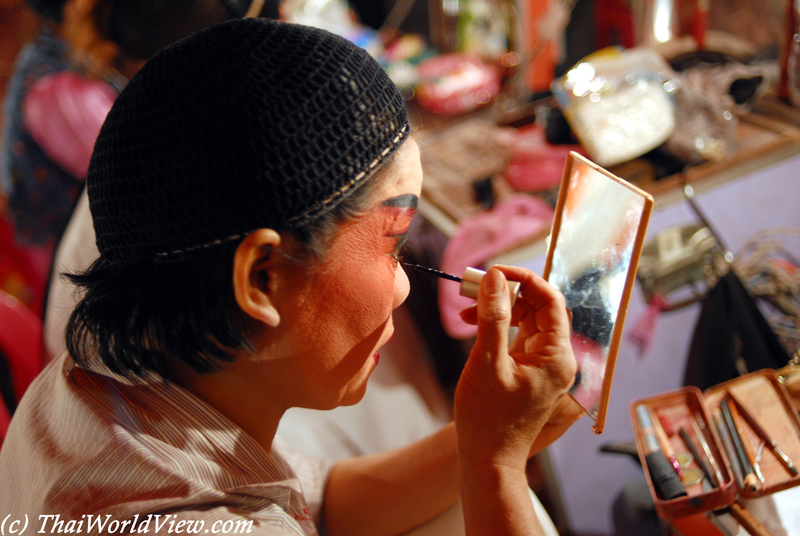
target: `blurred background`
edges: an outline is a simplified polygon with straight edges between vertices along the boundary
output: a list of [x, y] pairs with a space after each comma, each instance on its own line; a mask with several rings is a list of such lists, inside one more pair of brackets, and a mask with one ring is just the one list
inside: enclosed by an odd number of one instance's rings
[[[714, 289], [727, 273], [735, 272], [781, 348], [774, 360], [787, 378], [798, 360], [800, 316], [800, 211], [796, 210], [800, 192], [800, 7], [787, 0], [284, 0], [277, 5], [281, 19], [326, 28], [361, 45], [380, 61], [405, 96], [421, 151], [425, 179], [423, 197], [406, 254], [407, 260], [460, 275], [467, 266], [487, 267], [496, 262], [527, 266], [541, 273], [566, 154], [574, 150], [654, 196], [655, 205], [619, 351], [605, 432], [597, 437], [586, 418], [530, 463], [530, 482], [562, 535], [584, 536], [670, 534], [712, 534], [723, 529], [702, 524], [698, 528], [657, 518], [640, 465], [628, 408], [634, 400], [691, 385], [706, 388], [710, 379], [697, 372], [708, 357], [699, 348]], [[408, 337], [395, 337], [388, 349], [396, 374], [385, 381], [411, 385], [433, 424], [448, 420], [450, 398], [475, 335], [456, 318], [458, 308], [448, 284], [411, 271], [412, 292], [397, 321]], [[0, 194], [0, 289], [40, 321], [51, 267], [36, 278], [5, 191]], [[19, 52], [48, 24], [22, 0], [0, 0], [0, 97], [5, 97]], [[798, 514], [773, 515], [773, 534], [796, 534], [800, 527]], [[739, 358], [734, 375], [752, 373], [754, 364]], [[419, 418], [417, 413], [394, 409], [396, 420]], [[37, 348], [37, 369], [51, 358]], [[393, 432], [367, 426], [363, 436]], [[25, 387], [15, 381], [11, 398], [18, 398]]]

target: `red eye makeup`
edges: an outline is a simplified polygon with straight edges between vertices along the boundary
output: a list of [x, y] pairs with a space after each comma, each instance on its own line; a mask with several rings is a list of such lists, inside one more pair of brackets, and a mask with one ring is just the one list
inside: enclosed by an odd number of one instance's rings
[[385, 236], [391, 238], [395, 239], [393, 250], [390, 255], [396, 258], [400, 251], [407, 241], [410, 224], [417, 210], [418, 196], [411, 194], [407, 194], [386, 200], [382, 203], [381, 210], [386, 216], [387, 223]]

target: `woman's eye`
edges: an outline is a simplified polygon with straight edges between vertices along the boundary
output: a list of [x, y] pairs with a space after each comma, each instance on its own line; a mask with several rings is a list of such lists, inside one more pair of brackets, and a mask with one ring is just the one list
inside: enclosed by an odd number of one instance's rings
[[384, 216], [385, 228], [384, 236], [392, 241], [388, 247], [392, 249], [388, 253], [395, 263], [399, 263], [402, 251], [408, 240], [408, 235], [411, 222], [416, 213], [417, 197], [411, 193], [384, 201], [381, 208], [381, 214]]
[[389, 254], [396, 262], [400, 262], [400, 258], [402, 257], [402, 252], [408, 241], [408, 237], [406, 233], [400, 237], [399, 236], [394, 250]]

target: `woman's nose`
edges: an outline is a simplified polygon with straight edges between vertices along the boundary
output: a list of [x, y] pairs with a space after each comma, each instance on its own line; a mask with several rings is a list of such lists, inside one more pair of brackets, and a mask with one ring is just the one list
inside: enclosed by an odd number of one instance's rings
[[399, 307], [406, 299], [410, 291], [410, 283], [407, 275], [401, 263], [397, 263], [395, 275], [394, 296], [393, 308]]

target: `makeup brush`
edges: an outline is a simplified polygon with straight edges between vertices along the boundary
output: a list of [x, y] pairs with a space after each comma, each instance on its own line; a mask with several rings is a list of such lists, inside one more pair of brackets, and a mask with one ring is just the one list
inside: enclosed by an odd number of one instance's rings
[[725, 424], [729, 431], [736, 454], [739, 459], [742, 470], [744, 485], [752, 491], [758, 490], [758, 480], [750, 458], [745, 449], [744, 440], [740, 434], [737, 424], [733, 416], [727, 399], [723, 398], [720, 403], [720, 407]]
[[[480, 282], [486, 272], [475, 268], [467, 268], [461, 277], [428, 267], [404, 262], [403, 264], [417, 271], [429, 274], [444, 279], [460, 283], [460, 295], [470, 298], [476, 299], [478, 294]], [[508, 281], [509, 292], [511, 299], [512, 306], [514, 305], [518, 296], [521, 285], [519, 282], [512, 281]]]
[[721, 410], [715, 410], [713, 417], [713, 421], [719, 436], [722, 442], [722, 446], [726, 453], [737, 485], [741, 488], [745, 487], [743, 480], [743, 472], [739, 460], [738, 455], [733, 445], [729, 430], [724, 422]]
[[706, 478], [712, 487], [717, 488], [719, 487], [719, 483], [708, 462], [702, 457], [700, 452], [684, 427], [680, 427], [679, 433], [684, 442], [692, 453], [694, 457], [704, 474]]
[[761, 439], [774, 453], [778, 459], [786, 468], [793, 477], [798, 475], [797, 469], [791, 460], [783, 451], [776, 442], [764, 429], [760, 424], [741, 402], [731, 391], [727, 391], [727, 395], [737, 408], [739, 413]]
[[711, 450], [705, 435], [707, 429], [705, 423], [698, 414], [694, 414], [694, 419], [691, 419], [691, 423], [695, 436], [700, 444], [701, 447], [717, 481], [721, 484], [724, 480], [714, 455]]
[[651, 413], [651, 423], [658, 439], [661, 445], [661, 449], [664, 455], [673, 467], [679, 478], [683, 478], [683, 473], [673, 448], [670, 442], [665, 429], [658, 418], [653, 422]]

